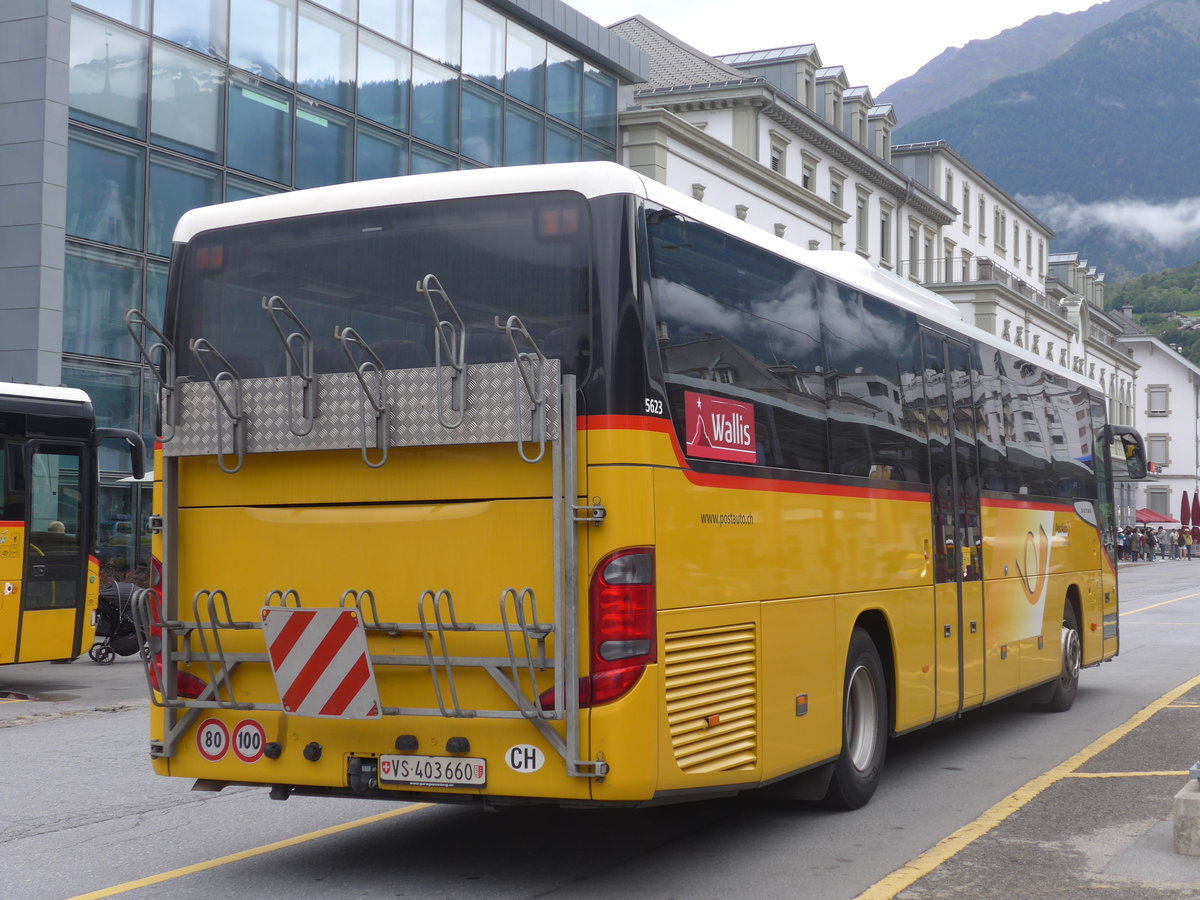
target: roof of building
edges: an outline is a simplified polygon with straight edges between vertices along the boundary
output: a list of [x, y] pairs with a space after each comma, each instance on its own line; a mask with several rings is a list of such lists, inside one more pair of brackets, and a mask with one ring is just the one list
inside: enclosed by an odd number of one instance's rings
[[491, 0], [502, 11], [529, 24], [541, 33], [550, 35], [560, 42], [612, 70], [622, 78], [633, 83], [642, 83], [650, 71], [650, 61], [643, 50], [625, 41], [618, 35], [587, 17], [561, 0]]
[[748, 66], [763, 63], [789, 61], [808, 58], [816, 54], [816, 45], [811, 43], [783, 47], [719, 55], [714, 58], [721, 62], [733, 66]]
[[659, 89], [704, 84], [738, 82], [744, 80], [754, 80], [747, 73], [724, 63], [684, 43], [641, 15], [635, 15], [611, 25], [609, 31], [626, 42], [642, 49], [649, 58], [650, 68], [648, 80], [640, 89]]

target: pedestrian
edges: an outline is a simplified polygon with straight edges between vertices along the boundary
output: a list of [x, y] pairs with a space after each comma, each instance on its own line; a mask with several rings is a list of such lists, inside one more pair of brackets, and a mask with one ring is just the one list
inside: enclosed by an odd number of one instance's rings
[[1171, 559], [1176, 561], [1179, 557], [1179, 541], [1178, 543], [1179, 534], [1178, 530], [1170, 531], [1168, 535]]
[[1192, 557], [1193, 537], [1190, 529], [1184, 529], [1185, 539], [1186, 558], [1190, 561]]

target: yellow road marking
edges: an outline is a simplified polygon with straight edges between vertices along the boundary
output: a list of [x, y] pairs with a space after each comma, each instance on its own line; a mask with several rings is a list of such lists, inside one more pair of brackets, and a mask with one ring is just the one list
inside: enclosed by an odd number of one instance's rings
[[1188, 777], [1189, 773], [1186, 769], [1176, 771], [1142, 771], [1091, 773], [1072, 772], [1064, 774], [1062, 778], [1090, 779], [1123, 778], [1160, 776]]
[[1053, 784], [1072, 773], [1089, 760], [1143, 724], [1159, 711], [1200, 684], [1200, 675], [1166, 693], [1137, 712], [1124, 723], [1111, 730], [1059, 765], [1033, 779], [994, 805], [975, 820], [962, 827], [925, 852], [862, 892], [855, 900], [889, 900], [1000, 824]]
[[130, 891], [183, 877], [192, 874], [280, 850], [424, 809], [433, 804], [419, 803], [396, 810], [371, 816], [257, 847], [125, 883], [74, 897], [69, 900], [97, 900], [122, 894]]
[[1122, 611], [1120, 616], [1124, 617], [1132, 615], [1152, 609], [1178, 602], [1184, 600], [1200, 597], [1200, 593], [1194, 593], [1190, 595], [1186, 595], [1146, 606], [1138, 609], [1127, 611]]

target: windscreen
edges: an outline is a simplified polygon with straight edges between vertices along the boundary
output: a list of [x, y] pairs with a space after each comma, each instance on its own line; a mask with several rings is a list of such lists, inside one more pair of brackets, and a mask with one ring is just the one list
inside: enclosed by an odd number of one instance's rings
[[[354, 367], [334, 332], [349, 325], [391, 370], [434, 365], [436, 322], [428, 301], [415, 287], [426, 275], [435, 275], [466, 326], [466, 363], [498, 362], [512, 359], [512, 345], [493, 322], [517, 315], [546, 357], [563, 359], [564, 371], [579, 373], [587, 352], [589, 229], [588, 207], [582, 196], [567, 192], [466, 199], [366, 209], [263, 222], [200, 234], [184, 250], [178, 298], [168, 314], [168, 328], [178, 349], [178, 374], [203, 379], [206, 373], [188, 349], [192, 340], [203, 337], [226, 358], [241, 378], [278, 376], [286, 373], [284, 344], [262, 300], [279, 296], [313, 337], [316, 373], [348, 372]], [[453, 314], [438, 300], [437, 318], [453, 321]], [[297, 326], [279, 317], [286, 335]]]

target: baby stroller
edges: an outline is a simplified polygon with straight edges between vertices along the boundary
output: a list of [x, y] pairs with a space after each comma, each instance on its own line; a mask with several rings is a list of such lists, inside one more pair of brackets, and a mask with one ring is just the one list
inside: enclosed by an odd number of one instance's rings
[[96, 641], [87, 653], [96, 664], [109, 665], [117, 655], [128, 656], [138, 652], [140, 648], [132, 615], [132, 597], [139, 588], [136, 584], [124, 582], [113, 582], [100, 589], [96, 631]]

